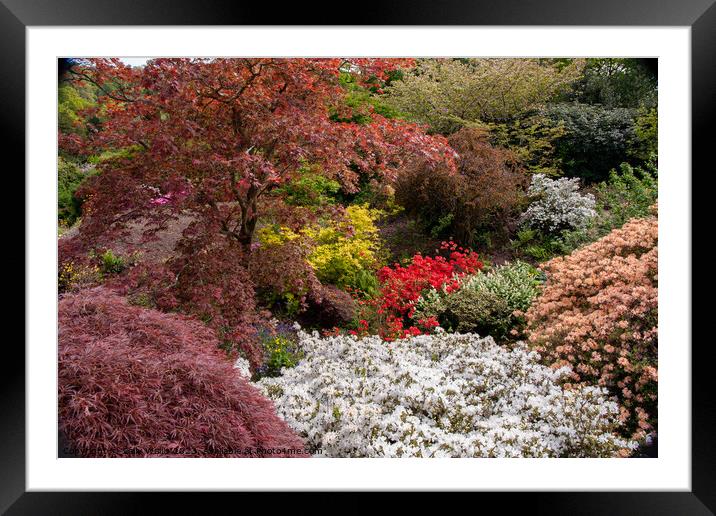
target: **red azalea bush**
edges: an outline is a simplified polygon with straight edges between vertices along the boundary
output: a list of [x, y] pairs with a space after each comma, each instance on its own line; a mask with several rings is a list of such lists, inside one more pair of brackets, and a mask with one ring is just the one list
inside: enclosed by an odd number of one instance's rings
[[[451, 290], [458, 287], [458, 279], [462, 276], [475, 273], [484, 266], [474, 251], [460, 247], [453, 241], [441, 243], [440, 250], [448, 256], [426, 256], [415, 254], [408, 265], [403, 265], [396, 263], [392, 267], [386, 266], [379, 270], [378, 277], [380, 284], [379, 294], [376, 298], [358, 300], [361, 318], [356, 328], [348, 331], [349, 334], [366, 335], [375, 331], [386, 341], [432, 332], [440, 323], [433, 317], [413, 321], [415, 308], [413, 304], [420, 296], [424, 290], [431, 288]], [[325, 334], [332, 335], [342, 333], [338, 327]]]
[[[67, 295], [59, 302], [59, 424], [68, 441], [71, 454], [83, 457], [114, 457], [157, 456], [167, 457], [306, 456], [301, 439], [275, 414], [274, 406], [241, 376], [218, 348], [215, 332], [199, 322], [178, 314], [167, 314], [130, 305], [122, 297], [102, 287]], [[278, 453], [266, 453], [266, 449], [279, 449]]]
[[658, 224], [656, 216], [643, 219], [634, 219], [596, 242], [580, 249], [565, 257], [556, 258], [541, 266], [549, 278], [541, 296], [536, 299], [526, 314], [530, 344], [553, 366], [569, 365], [573, 369], [572, 382], [594, 384], [609, 388], [619, 399], [626, 431], [635, 439], [643, 439], [650, 431], [655, 431], [657, 402], [658, 286]]
[[464, 249], [452, 241], [442, 243], [441, 250], [449, 252], [448, 258], [442, 256], [428, 257], [417, 254], [413, 257], [410, 264], [405, 267], [396, 263], [393, 268], [384, 266], [378, 273], [378, 277], [381, 284], [380, 293], [381, 304], [380, 308], [386, 312], [399, 316], [406, 316], [411, 317], [414, 310], [412, 302], [418, 299], [423, 290], [433, 287], [438, 289], [444, 286], [449, 289], [458, 287], [457, 276], [474, 273], [482, 268], [482, 264], [478, 259], [477, 253]]

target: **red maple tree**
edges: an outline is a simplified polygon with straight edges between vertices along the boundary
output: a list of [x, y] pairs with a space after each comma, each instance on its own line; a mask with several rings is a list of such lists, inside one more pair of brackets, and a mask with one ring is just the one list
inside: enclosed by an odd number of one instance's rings
[[117, 59], [91, 59], [70, 69], [72, 80], [91, 82], [99, 91], [99, 102], [91, 116], [99, 121], [84, 139], [76, 135], [60, 135], [60, 145], [88, 154], [111, 150], [117, 155], [103, 162], [100, 172], [81, 193], [86, 199], [82, 233], [94, 243], [133, 218], [146, 218], [160, 228], [167, 217], [187, 209], [203, 221], [205, 230], [215, 230], [248, 252], [258, 219], [260, 197], [286, 180], [305, 162], [320, 166], [324, 174], [338, 180], [346, 192], [356, 191], [359, 175], [366, 172], [391, 181], [407, 160], [418, 157], [434, 163], [446, 162], [453, 166], [454, 153], [442, 136], [428, 136], [420, 126], [370, 113], [370, 123], [350, 123], [349, 108], [344, 101], [346, 92], [339, 82], [340, 73], [354, 73], [362, 83], [386, 80], [388, 72], [412, 64], [407, 59], [279, 59], [275, 58], [225, 59], [151, 59], [144, 68], [130, 68]]
[[84, 136], [60, 133], [60, 146], [79, 154], [103, 155], [94, 174], [77, 193], [85, 199], [79, 235], [60, 244], [60, 262], [86, 259], [88, 250], [108, 247], [130, 229], [129, 222], [139, 219], [149, 240], [179, 213], [191, 219], [168, 262], [155, 264], [140, 278], [156, 296], [157, 307], [193, 314], [213, 327], [222, 341], [244, 352], [255, 368], [261, 360], [255, 330], [262, 317], [257, 313], [252, 280], [247, 272], [252, 241], [265, 195], [308, 163], [339, 182], [346, 192], [356, 192], [361, 173], [391, 181], [411, 158], [454, 166], [455, 154], [443, 137], [427, 135], [419, 125], [385, 118], [367, 108], [370, 122], [356, 122], [340, 80], [342, 72], [355, 75], [358, 82], [373, 87], [388, 79], [391, 70], [412, 65], [409, 59], [151, 59], [143, 68], [132, 68], [117, 59], [88, 59], [70, 68], [70, 80], [90, 82], [98, 92], [98, 104], [83, 115], [90, 123]]

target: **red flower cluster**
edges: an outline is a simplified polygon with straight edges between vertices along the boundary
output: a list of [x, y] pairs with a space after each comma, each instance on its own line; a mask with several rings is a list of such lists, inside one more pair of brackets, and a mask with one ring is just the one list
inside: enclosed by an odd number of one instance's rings
[[444, 286], [450, 290], [458, 287], [457, 278], [462, 275], [475, 273], [482, 268], [482, 264], [478, 259], [477, 253], [457, 246], [453, 241], [441, 243], [441, 250], [449, 252], [448, 259], [442, 256], [426, 257], [416, 253], [409, 266], [404, 267], [396, 263], [393, 268], [385, 267], [379, 271], [378, 276], [381, 283], [381, 310], [396, 317], [412, 317], [414, 310], [412, 303], [417, 300], [424, 290], [432, 287], [438, 289]]
[[430, 334], [439, 324], [435, 317], [431, 317], [416, 321], [417, 326], [413, 324], [405, 329], [403, 319], [390, 315], [387, 320], [385, 329], [381, 333], [381, 337], [388, 342], [400, 338], [406, 338], [423, 334]]
[[[459, 246], [452, 241], [442, 242], [434, 257], [426, 257], [419, 254], [414, 255], [410, 264], [403, 266], [397, 263], [392, 267], [384, 267], [377, 273], [381, 286], [379, 295], [375, 299], [357, 300], [363, 317], [357, 328], [347, 331], [349, 335], [363, 336], [376, 332], [387, 341], [430, 333], [440, 324], [432, 317], [415, 321], [413, 302], [419, 298], [423, 291], [431, 287], [451, 290], [458, 287], [458, 279], [463, 275], [476, 273], [484, 265], [479, 261], [477, 253]], [[341, 329], [336, 327], [323, 333], [329, 337], [344, 333]], [[448, 256], [439, 256], [440, 250]]]

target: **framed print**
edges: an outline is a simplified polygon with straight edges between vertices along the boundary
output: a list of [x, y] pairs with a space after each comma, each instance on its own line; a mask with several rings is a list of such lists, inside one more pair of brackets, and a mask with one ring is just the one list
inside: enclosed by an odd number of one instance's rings
[[438, 491], [521, 492], [513, 499], [567, 514], [712, 514], [716, 509], [713, 444], [714, 413], [704, 344], [692, 337], [692, 192], [712, 140], [716, 9], [709, 0], [676, 3], [501, 2], [392, 3], [374, 11], [357, 8], [349, 26], [331, 18], [327, 6], [245, 7], [228, 2], [62, 2], [2, 0], [3, 116], [8, 150], [24, 163], [25, 221], [26, 350], [3, 380], [2, 509], [10, 514], [133, 511], [149, 496], [111, 491]]

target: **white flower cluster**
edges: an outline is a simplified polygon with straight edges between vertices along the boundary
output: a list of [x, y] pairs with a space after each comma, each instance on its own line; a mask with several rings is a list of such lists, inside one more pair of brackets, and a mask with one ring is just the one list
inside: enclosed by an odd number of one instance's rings
[[233, 366], [243, 377], [247, 378], [251, 378], [250, 362], [244, 358], [238, 357]]
[[528, 190], [528, 195], [534, 198], [523, 216], [523, 220], [528, 226], [549, 231], [557, 231], [584, 227], [590, 219], [596, 215], [595, 207], [596, 201], [592, 194], [579, 194], [579, 180], [575, 178], [562, 178], [555, 180], [549, 178], [542, 174], [535, 174]]
[[375, 336], [358, 339], [352, 336], [320, 338], [316, 331], [311, 335], [301, 332], [299, 336], [306, 357], [295, 368], [284, 369], [282, 377], [261, 379], [256, 385], [274, 401], [279, 415], [313, 447], [320, 448], [324, 457], [572, 457], [613, 456], [619, 451], [637, 446], [616, 437], [618, 407], [597, 386], [565, 390], [556, 383], [567, 369], [553, 370], [537, 363], [539, 356], [520, 345], [512, 350], [497, 346], [491, 337], [481, 338], [473, 334], [448, 334], [424, 335], [388, 343]]
[[456, 295], [469, 290], [482, 291], [488, 291], [504, 299], [511, 311], [526, 311], [530, 306], [533, 300], [539, 293], [543, 282], [540, 271], [527, 263], [518, 260], [513, 262], [498, 266], [486, 273], [481, 272], [457, 278], [459, 285], [458, 290], [448, 293], [444, 286], [440, 289], [431, 288], [423, 293], [414, 303], [415, 311], [413, 318], [417, 320], [433, 316], [438, 316], [447, 309], [445, 303], [447, 296]]

